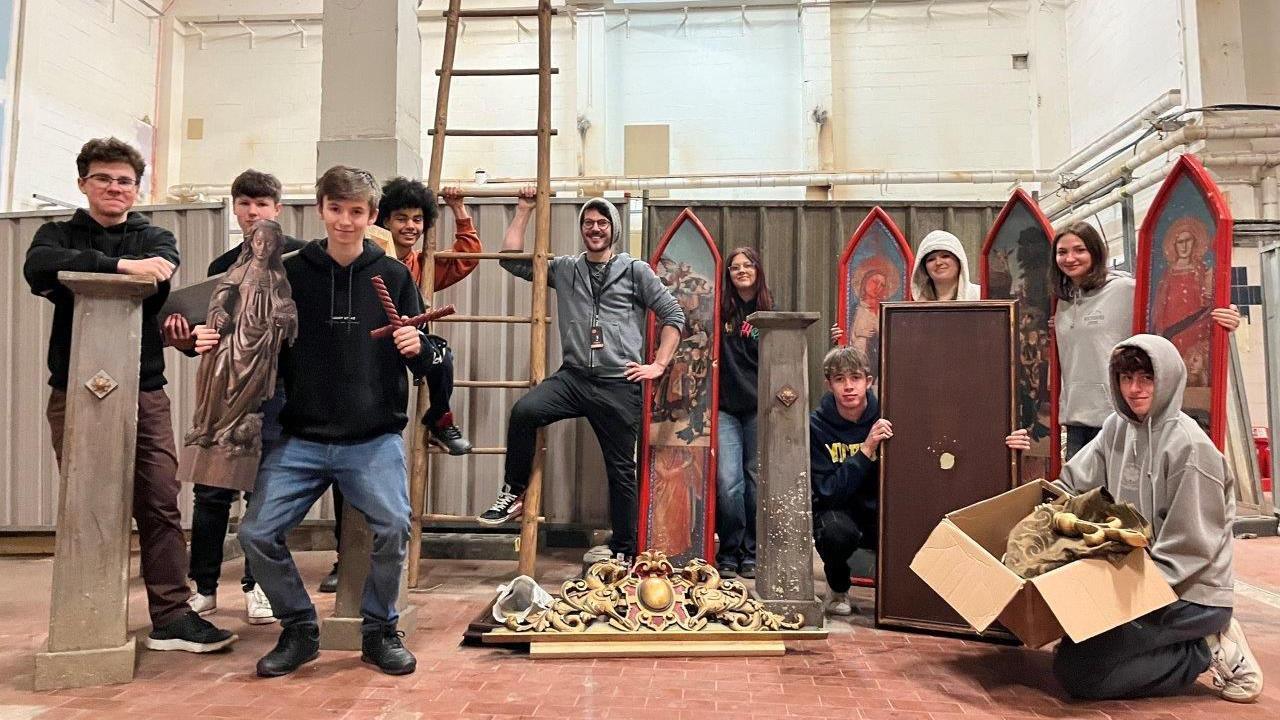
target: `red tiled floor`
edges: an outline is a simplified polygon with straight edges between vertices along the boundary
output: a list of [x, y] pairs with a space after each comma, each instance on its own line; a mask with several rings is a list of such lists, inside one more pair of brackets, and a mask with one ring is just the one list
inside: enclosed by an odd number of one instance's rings
[[[1204, 683], [1185, 697], [1080, 704], [1066, 698], [1051, 677], [1051, 653], [963, 640], [877, 630], [870, 626], [873, 590], [854, 589], [864, 615], [832, 621], [829, 640], [796, 642], [786, 657], [539, 661], [511, 650], [458, 647], [461, 632], [510, 569], [508, 562], [428, 561], [424, 585], [433, 589], [410, 597], [424, 609], [418, 630], [406, 640], [420, 661], [417, 674], [395, 678], [378, 674], [351, 652], [327, 652], [291, 677], [263, 681], [252, 674], [254, 661], [273, 646], [279, 627], [245, 625], [232, 562], [214, 621], [242, 637], [231, 652], [201, 656], [140, 651], [137, 680], [127, 685], [38, 693], [31, 691], [33, 655], [44, 641], [51, 560], [45, 559], [0, 559], [6, 581], [0, 595], [0, 720], [27, 719], [38, 713], [41, 720], [109, 720], [113, 718], [296, 720], [394, 720], [546, 718], [748, 718], [840, 718], [844, 720], [976, 720], [983, 718], [1182, 720], [1280, 718], [1280, 610], [1266, 601], [1280, 589], [1280, 539], [1261, 539], [1237, 543], [1237, 575], [1264, 593], [1238, 599], [1236, 612], [1272, 682], [1258, 706], [1227, 705]], [[575, 570], [571, 555], [543, 558], [541, 582], [551, 589]], [[299, 564], [312, 587], [328, 569], [329, 553], [299, 553]], [[136, 578], [132, 585], [132, 626], [140, 631], [146, 624], [142, 589]], [[322, 618], [332, 610], [332, 595], [315, 595]]]

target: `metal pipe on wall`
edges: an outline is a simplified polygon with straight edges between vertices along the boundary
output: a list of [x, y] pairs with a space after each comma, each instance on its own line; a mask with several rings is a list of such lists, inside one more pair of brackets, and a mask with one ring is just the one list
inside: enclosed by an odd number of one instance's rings
[[1180, 105], [1182, 97], [1181, 90], [1173, 89], [1162, 94], [1099, 138], [1082, 148], [1052, 170], [1053, 174], [1060, 175], [1075, 170], [1095, 155], [1113, 146], [1133, 133], [1147, 126], [1164, 112]]

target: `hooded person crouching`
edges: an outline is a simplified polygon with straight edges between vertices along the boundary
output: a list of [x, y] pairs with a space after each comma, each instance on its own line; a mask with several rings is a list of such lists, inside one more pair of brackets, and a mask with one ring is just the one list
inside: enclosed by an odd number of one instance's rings
[[[1176, 694], [1187, 690], [1207, 669], [1222, 698], [1236, 702], [1254, 702], [1261, 692], [1264, 678], [1237, 621], [1233, 619], [1232, 536], [1234, 497], [1225, 459], [1193, 418], [1181, 411], [1187, 371], [1177, 349], [1164, 337], [1140, 334], [1118, 343], [1109, 356], [1110, 393], [1116, 411], [1106, 418], [1098, 435], [1065, 465], [1057, 484], [1075, 495], [1103, 485], [1119, 503], [1131, 503], [1152, 523], [1154, 538], [1149, 554], [1179, 598], [1170, 605], [1078, 644], [1064, 638], [1056, 652], [1053, 671], [1071, 696], [1093, 700]], [[1010, 448], [1026, 450], [1025, 429], [1008, 437]]]

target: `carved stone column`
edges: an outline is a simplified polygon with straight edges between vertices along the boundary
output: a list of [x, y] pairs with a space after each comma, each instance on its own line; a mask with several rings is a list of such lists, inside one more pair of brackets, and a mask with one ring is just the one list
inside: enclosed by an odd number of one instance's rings
[[136, 445], [142, 301], [157, 290], [153, 280], [114, 274], [60, 272], [59, 280], [75, 294], [73, 330], [68, 378], [49, 634], [45, 650], [36, 655], [35, 686], [37, 690], [130, 682], [134, 676], [135, 640], [127, 635], [129, 554]]
[[758, 442], [760, 467], [757, 496], [757, 565], [756, 591], [765, 607], [774, 612], [796, 612], [803, 615], [806, 626], [823, 626], [823, 603], [815, 596], [813, 570], [813, 543], [809, 451], [808, 353], [805, 332], [819, 317], [818, 313], [782, 312], [755, 312], [746, 320], [761, 331], [758, 383]]
[[[370, 569], [373, 537], [364, 515], [348, 502], [343, 503], [343, 527], [339, 550], [339, 579], [333, 615], [322, 620], [320, 641], [322, 649], [337, 650], [361, 650], [361, 605], [364, 585]], [[400, 612], [397, 629], [409, 635], [416, 627], [418, 607], [408, 602], [405, 572], [402, 568], [400, 597], [397, 604]]]

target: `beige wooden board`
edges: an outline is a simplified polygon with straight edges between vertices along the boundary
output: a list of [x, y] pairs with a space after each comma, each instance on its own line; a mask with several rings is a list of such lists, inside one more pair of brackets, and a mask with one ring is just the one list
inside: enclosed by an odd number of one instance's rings
[[657, 657], [722, 656], [782, 656], [787, 652], [783, 641], [712, 642], [678, 641], [674, 642], [607, 642], [585, 643], [535, 643], [530, 646], [530, 656], [535, 659]]

